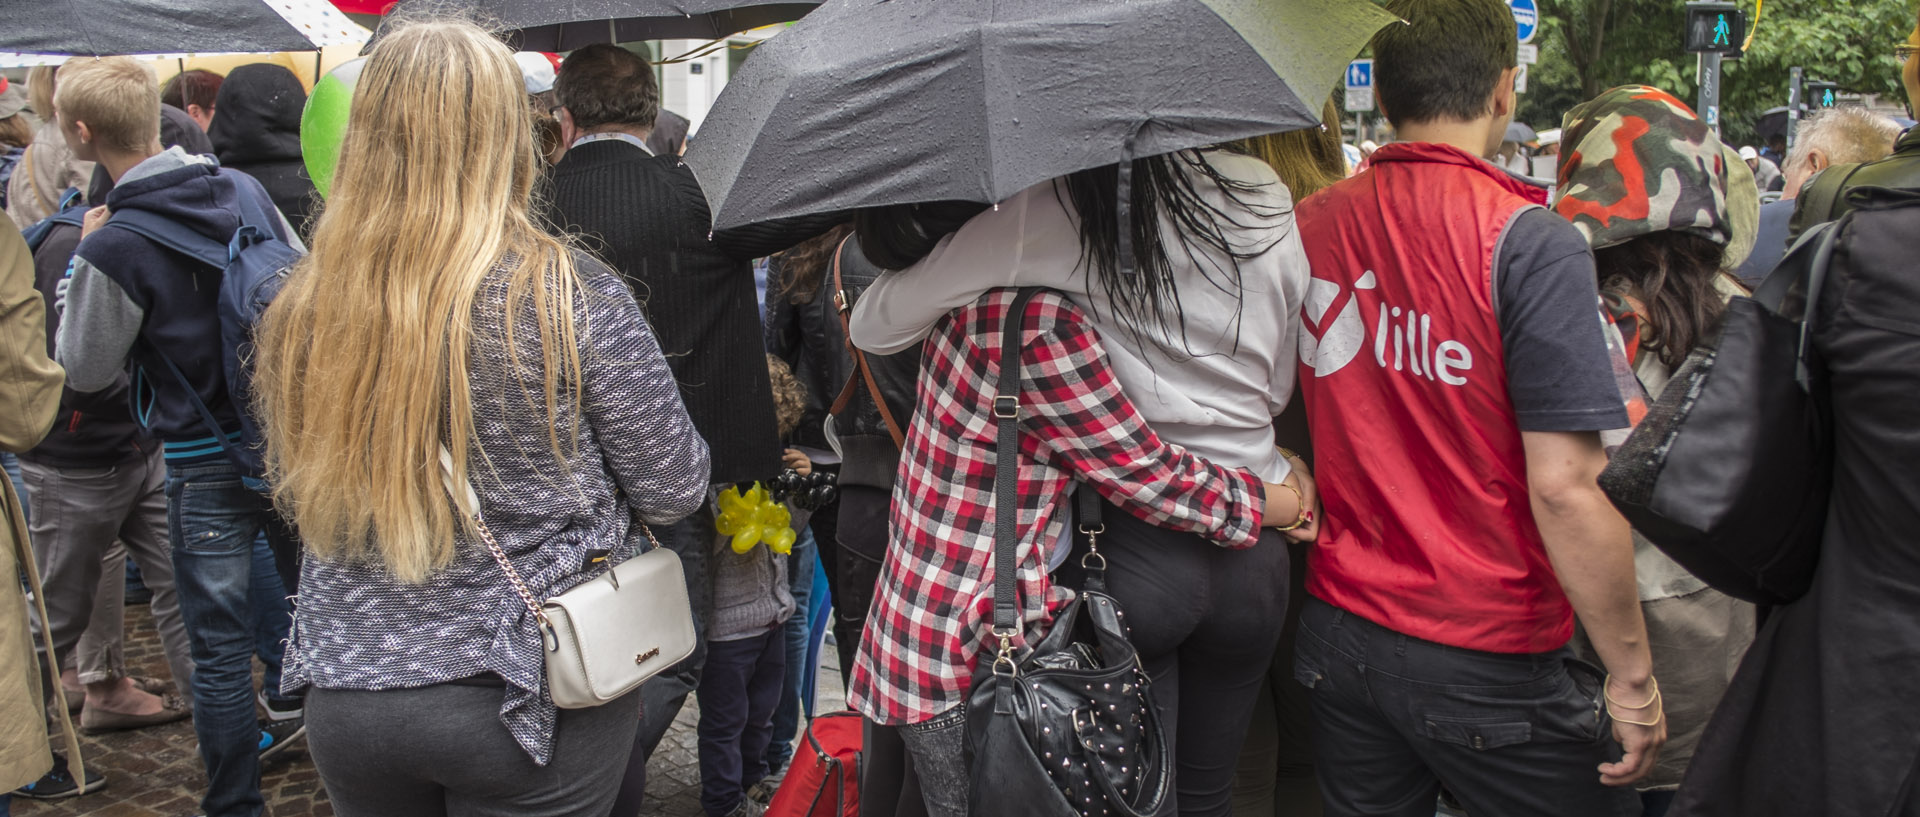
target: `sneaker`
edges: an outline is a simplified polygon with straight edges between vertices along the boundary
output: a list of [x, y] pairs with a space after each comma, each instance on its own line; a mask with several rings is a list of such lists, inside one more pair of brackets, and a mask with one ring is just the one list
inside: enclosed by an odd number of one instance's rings
[[750, 799], [743, 799], [737, 808], [728, 813], [725, 817], [765, 817], [767, 807]]
[[784, 775], [768, 777], [750, 786], [745, 793], [747, 799], [763, 806], [769, 805], [779, 788]]
[[107, 787], [106, 777], [91, 769], [87, 770], [85, 790], [76, 784], [64, 757], [56, 754], [52, 769], [33, 783], [16, 789], [12, 794], [26, 799], [39, 800], [54, 800], [75, 797], [85, 793], [94, 793]]
[[256, 697], [260, 706], [266, 713], [267, 719], [274, 721], [282, 721], [304, 718], [304, 697], [285, 700], [280, 700], [268, 697], [264, 692], [259, 692]]
[[283, 752], [294, 742], [303, 736], [305, 731], [304, 717], [297, 717], [285, 720], [264, 719], [259, 723], [260, 729], [259, 758], [262, 762]]

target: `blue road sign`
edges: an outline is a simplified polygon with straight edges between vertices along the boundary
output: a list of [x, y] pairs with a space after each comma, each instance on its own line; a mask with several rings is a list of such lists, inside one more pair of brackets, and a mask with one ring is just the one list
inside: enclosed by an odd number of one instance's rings
[[1350, 89], [1371, 88], [1373, 59], [1359, 59], [1351, 62], [1347, 70], [1345, 80], [1345, 86]]
[[1518, 38], [1519, 43], [1530, 43], [1538, 32], [1538, 15], [1537, 0], [1508, 0], [1511, 12], [1515, 20]]

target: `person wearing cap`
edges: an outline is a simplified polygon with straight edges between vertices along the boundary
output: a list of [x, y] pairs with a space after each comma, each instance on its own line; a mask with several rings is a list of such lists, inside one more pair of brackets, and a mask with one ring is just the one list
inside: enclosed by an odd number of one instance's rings
[[1757, 189], [1763, 192], [1775, 192], [1780, 191], [1784, 183], [1780, 170], [1776, 164], [1764, 157], [1752, 146], [1744, 146], [1738, 149], [1738, 157], [1745, 162], [1754, 177]]
[[[1645, 387], [1648, 401], [1657, 400], [1690, 350], [1713, 334], [1730, 299], [1748, 292], [1730, 274], [1751, 249], [1758, 223], [1758, 189], [1748, 181], [1750, 171], [1686, 104], [1650, 86], [1626, 86], [1607, 91], [1568, 113], [1554, 211], [1569, 220], [1593, 248], [1597, 279], [1638, 381]], [[1709, 588], [1637, 532], [1633, 534], [1636, 582], [1669, 736], [1650, 774], [1636, 784], [1647, 814], [1663, 814], [1680, 784], [1703, 730], [1755, 633], [1755, 607]], [[1576, 651], [1589, 660], [1595, 655], [1582, 637], [1575, 638]]]
[[567, 146], [563, 139], [559, 121], [553, 114], [556, 104], [553, 88], [556, 78], [557, 57], [543, 52], [523, 52], [514, 53], [514, 59], [521, 72], [523, 84], [534, 120], [539, 152], [548, 166], [556, 164], [564, 156]]

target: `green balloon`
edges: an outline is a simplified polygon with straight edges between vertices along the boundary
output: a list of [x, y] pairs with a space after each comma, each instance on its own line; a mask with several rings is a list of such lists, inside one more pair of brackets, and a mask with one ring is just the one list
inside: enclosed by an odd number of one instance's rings
[[362, 58], [344, 63], [322, 77], [309, 97], [302, 116], [300, 134], [304, 163], [317, 190], [323, 198], [328, 195], [346, 131], [353, 94], [366, 60]]

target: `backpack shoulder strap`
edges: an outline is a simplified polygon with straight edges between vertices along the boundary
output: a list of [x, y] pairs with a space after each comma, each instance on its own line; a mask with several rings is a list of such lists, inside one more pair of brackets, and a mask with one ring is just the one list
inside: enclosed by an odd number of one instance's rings
[[1837, 217], [1836, 211], [1853, 176], [1864, 166], [1860, 163], [1832, 165], [1813, 178], [1802, 190], [1790, 222], [1790, 234], [1801, 235], [1809, 231], [1815, 225], [1832, 221]]
[[226, 242], [218, 241], [199, 234], [173, 221], [146, 211], [127, 210], [113, 213], [107, 223], [108, 227], [117, 227], [134, 233], [214, 267], [224, 269], [232, 259]]

